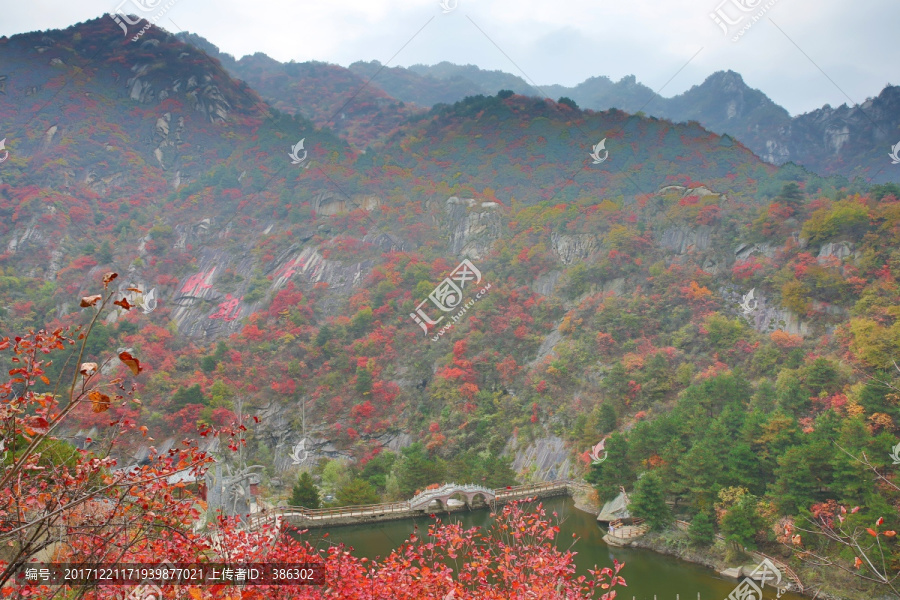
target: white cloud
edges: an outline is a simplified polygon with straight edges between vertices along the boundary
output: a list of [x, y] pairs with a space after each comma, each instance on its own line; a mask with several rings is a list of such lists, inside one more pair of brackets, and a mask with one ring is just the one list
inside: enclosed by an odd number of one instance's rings
[[[746, 81], [795, 114], [829, 103], [835, 106], [848, 101], [838, 87], [856, 102], [877, 94], [886, 83], [900, 83], [891, 49], [894, 24], [900, 21], [900, 4], [893, 0], [872, 0], [852, 6], [840, 0], [779, 0], [737, 43], [729, 42], [709, 16], [721, 0], [553, 0], [459, 0], [456, 10], [443, 15], [437, 0], [345, 0], [339, 3], [309, 0], [179, 0], [159, 25], [176, 32], [180, 28], [197, 33], [236, 57], [261, 51], [279, 60], [319, 60], [346, 65], [357, 60], [388, 61], [405, 45], [390, 65], [433, 64], [444, 60], [523, 75], [542, 85], [553, 83], [573, 85], [591, 76], [608, 76], [615, 80], [630, 74], [655, 91], [682, 69], [662, 92], [668, 97], [700, 83], [713, 71], [730, 69], [741, 73]], [[45, 0], [4, 5], [0, 33], [7, 35], [36, 29], [61, 28], [115, 9], [119, 1], [81, 0], [77, 3]], [[702, 47], [694, 60], [684, 65]]]

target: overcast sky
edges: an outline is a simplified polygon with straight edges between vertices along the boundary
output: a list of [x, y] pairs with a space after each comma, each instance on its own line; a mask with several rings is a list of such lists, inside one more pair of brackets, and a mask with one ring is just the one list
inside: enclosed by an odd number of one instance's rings
[[[346, 66], [357, 60], [378, 60], [392, 67], [446, 61], [516, 74], [534, 83], [574, 85], [592, 76], [607, 76], [616, 81], [632, 73], [641, 82], [668, 97], [684, 91], [716, 71], [730, 69], [741, 73], [749, 86], [757, 88], [795, 115], [826, 105], [855, 104], [878, 94], [886, 84], [900, 84], [900, 63], [897, 59], [900, 2], [896, 0], [645, 0], [445, 0], [453, 9], [445, 13], [437, 0], [173, 0], [0, 0], [0, 35], [61, 28], [117, 10], [152, 17], [169, 1], [175, 3], [157, 23], [167, 30], [196, 32], [235, 57], [261, 52], [282, 61], [322, 60]], [[727, 36], [709, 15], [716, 12], [735, 23]], [[737, 42], [730, 39], [749, 24]], [[142, 13], [140, 3], [156, 8]], [[763, 10], [755, 24], [750, 21]]]

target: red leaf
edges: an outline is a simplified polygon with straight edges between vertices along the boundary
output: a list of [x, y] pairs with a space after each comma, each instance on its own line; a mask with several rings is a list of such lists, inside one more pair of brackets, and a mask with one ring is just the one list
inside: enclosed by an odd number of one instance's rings
[[95, 390], [91, 390], [88, 395], [93, 405], [93, 413], [102, 413], [109, 409], [110, 403], [110, 397]]
[[121, 307], [126, 310], [130, 310], [134, 305], [131, 305], [128, 301], [128, 299], [123, 297], [121, 300], [114, 301], [113, 304]]
[[97, 363], [91, 362], [86, 362], [81, 364], [79, 371], [83, 376], [88, 377], [92, 375], [97, 371], [98, 367]]
[[143, 369], [140, 365], [139, 360], [135, 358], [127, 351], [122, 351], [118, 356], [121, 361], [131, 370], [134, 375], [138, 375]]
[[95, 305], [102, 297], [101, 295], [93, 295], [82, 297], [80, 303], [80, 307], [90, 307]]

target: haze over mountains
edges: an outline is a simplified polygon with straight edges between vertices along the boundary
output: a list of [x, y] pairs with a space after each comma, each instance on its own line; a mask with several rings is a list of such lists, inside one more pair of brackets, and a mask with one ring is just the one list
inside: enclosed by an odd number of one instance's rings
[[[300, 113], [320, 125], [345, 133], [351, 125], [338, 122], [359, 117], [368, 124], [348, 140], [361, 147], [378, 142], [380, 132], [387, 131], [416, 110], [408, 104], [426, 108], [442, 103], [453, 103], [472, 95], [494, 95], [505, 88], [521, 95], [552, 98], [569, 97], [580, 107], [601, 112], [614, 108], [630, 113], [640, 112], [677, 123], [695, 120], [711, 131], [733, 136], [772, 165], [794, 162], [819, 173], [862, 177], [874, 181], [900, 181], [900, 170], [890, 168], [889, 149], [900, 140], [900, 86], [889, 86], [860, 105], [825, 106], [813, 112], [793, 117], [759, 90], [748, 87], [739, 74], [732, 71], [712, 73], [704, 82], [679, 95], [666, 99], [630, 76], [616, 82], [599, 75], [574, 87], [530, 84], [520, 77], [499, 71], [486, 71], [472, 65], [460, 66], [445, 62], [433, 66], [385, 67], [377, 61], [352, 63], [348, 68], [324, 63], [280, 63], [259, 53], [236, 60], [207, 41], [191, 33], [178, 36], [218, 58], [233, 75], [248, 82], [279, 109]], [[329, 102], [346, 85], [360, 93], [380, 116], [371, 124], [370, 113], [334, 115]]]

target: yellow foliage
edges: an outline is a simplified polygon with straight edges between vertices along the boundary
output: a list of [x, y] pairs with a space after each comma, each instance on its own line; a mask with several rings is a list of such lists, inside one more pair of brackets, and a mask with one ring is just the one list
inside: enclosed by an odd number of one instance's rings
[[881, 325], [874, 320], [863, 318], [855, 318], [850, 321], [851, 342], [849, 347], [857, 357], [872, 367], [879, 368], [884, 368], [892, 366], [894, 358], [900, 356], [900, 323], [896, 323], [889, 328]]
[[884, 413], [873, 413], [868, 420], [877, 428], [881, 428], [887, 431], [893, 431], [896, 429], [892, 417]]
[[809, 290], [800, 282], [794, 279], [787, 282], [783, 285], [781, 292], [783, 306], [798, 315], [804, 315], [811, 309], [811, 303], [809, 299]]
[[687, 294], [688, 298], [691, 300], [699, 300], [711, 297], [713, 295], [711, 291], [707, 288], [699, 285], [696, 281], [691, 281]]

